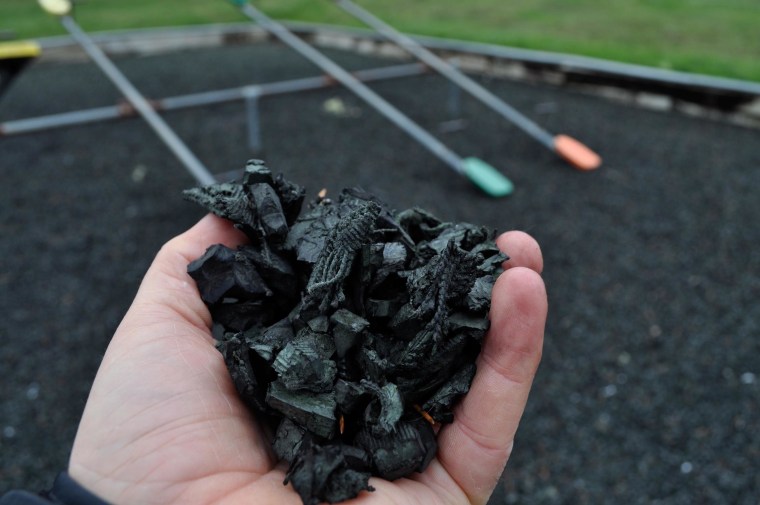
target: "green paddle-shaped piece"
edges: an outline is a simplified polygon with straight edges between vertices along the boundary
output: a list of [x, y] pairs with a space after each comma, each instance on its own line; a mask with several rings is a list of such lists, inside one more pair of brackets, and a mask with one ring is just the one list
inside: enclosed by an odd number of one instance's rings
[[476, 186], [489, 195], [493, 197], [501, 197], [509, 195], [513, 192], [514, 186], [511, 181], [494, 167], [482, 160], [472, 157], [468, 157], [463, 160], [464, 173]]

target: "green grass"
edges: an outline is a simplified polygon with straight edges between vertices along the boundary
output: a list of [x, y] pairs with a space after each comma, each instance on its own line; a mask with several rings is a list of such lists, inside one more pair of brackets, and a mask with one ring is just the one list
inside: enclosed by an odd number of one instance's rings
[[[412, 33], [592, 56], [613, 60], [666, 68], [760, 81], [760, 1], [754, 0], [358, 0], [361, 4], [400, 30]], [[87, 31], [242, 21], [246, 19], [224, 0], [85, 0], [78, 4], [77, 19]], [[12, 30], [20, 37], [29, 38], [64, 34], [57, 22], [43, 14], [34, 0], [0, 0], [0, 29]], [[255, 4], [274, 18], [357, 26], [361, 25], [327, 0], [261, 0]]]

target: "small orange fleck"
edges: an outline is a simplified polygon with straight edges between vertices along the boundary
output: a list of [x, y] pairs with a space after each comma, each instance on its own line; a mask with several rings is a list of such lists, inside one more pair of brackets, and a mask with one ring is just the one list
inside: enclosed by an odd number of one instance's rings
[[339, 428], [340, 434], [343, 434], [345, 427], [345, 420], [343, 415], [341, 415], [339, 419]]
[[321, 199], [325, 198], [327, 194], [327, 190], [328, 189], [324, 188], [319, 191], [318, 196]]
[[415, 404], [414, 407], [417, 412], [427, 421], [432, 425], [435, 426], [436, 422], [427, 412], [422, 409], [419, 405]]

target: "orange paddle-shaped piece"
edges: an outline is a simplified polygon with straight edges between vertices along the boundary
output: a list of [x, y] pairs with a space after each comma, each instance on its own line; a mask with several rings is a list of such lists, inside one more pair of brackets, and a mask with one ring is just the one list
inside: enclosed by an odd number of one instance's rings
[[557, 153], [576, 168], [583, 171], [593, 170], [599, 167], [602, 161], [599, 155], [580, 142], [566, 135], [561, 134], [554, 137], [554, 148]]

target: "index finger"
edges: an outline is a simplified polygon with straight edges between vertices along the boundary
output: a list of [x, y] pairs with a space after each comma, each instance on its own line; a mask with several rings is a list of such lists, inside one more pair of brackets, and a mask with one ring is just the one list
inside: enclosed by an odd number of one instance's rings
[[527, 233], [520, 231], [508, 231], [499, 236], [496, 240], [498, 247], [504, 252], [509, 255], [509, 259], [505, 262], [504, 266], [506, 269], [518, 266], [529, 268], [540, 274], [543, 269], [543, 260], [540, 247], [536, 240]]
[[[516, 430], [525, 407], [534, 376], [541, 357], [545, 322], [548, 308], [545, 287], [539, 273], [521, 263], [536, 267], [540, 259], [530, 254], [523, 257], [513, 256], [515, 262], [498, 279], [492, 292], [491, 325], [477, 363], [477, 372], [469, 392], [456, 409], [454, 423], [444, 428], [439, 435], [439, 460], [473, 503], [485, 503], [499, 478], [510, 454]], [[500, 240], [500, 246], [511, 243], [508, 237]], [[525, 237], [517, 239], [526, 244]]]
[[[188, 264], [202, 255], [209, 246], [220, 243], [230, 247], [235, 247], [247, 241], [244, 234], [233, 227], [231, 222], [209, 213], [190, 229], [166, 243], [158, 253], [143, 280], [132, 306], [153, 307], [144, 313], [153, 318], [158, 310], [166, 310], [178, 315], [199, 328], [211, 328], [211, 318], [208, 310], [199, 295], [195, 283], [187, 273]], [[125, 319], [135, 318], [135, 311], [130, 310]]]

